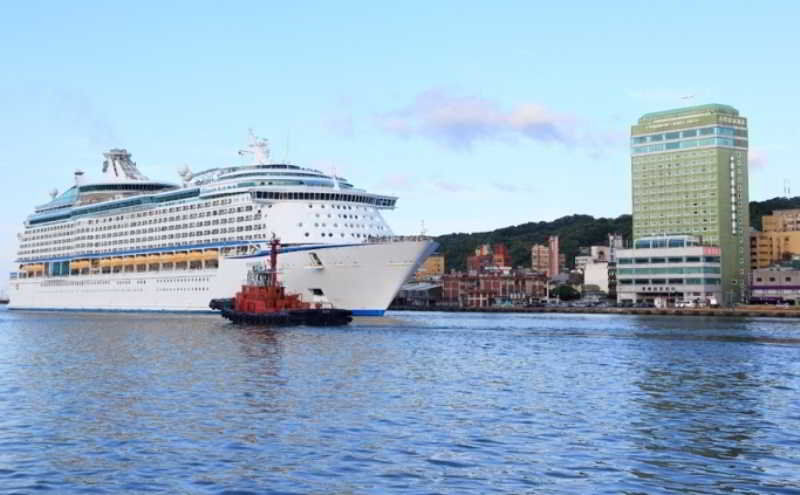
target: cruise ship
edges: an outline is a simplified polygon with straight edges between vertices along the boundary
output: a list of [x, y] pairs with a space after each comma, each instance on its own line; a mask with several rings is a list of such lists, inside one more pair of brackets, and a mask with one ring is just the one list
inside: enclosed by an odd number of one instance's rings
[[270, 162], [267, 142], [251, 134], [251, 144], [239, 153], [249, 165], [215, 168], [194, 174], [187, 166], [179, 170], [180, 184], [151, 180], [142, 175], [126, 149], [113, 149], [104, 154], [101, 178], [91, 181], [81, 169], [74, 172], [74, 184], [62, 193], [52, 190], [50, 201], [36, 208], [24, 223], [14, 271], [9, 280], [10, 309], [46, 310], [208, 312], [210, 299], [232, 297], [254, 265], [263, 264], [269, 255], [269, 241], [276, 235], [281, 241], [278, 271], [288, 291], [301, 294], [306, 301], [352, 310], [355, 315], [381, 316], [401, 286], [437, 246], [429, 237], [395, 237], [381, 213], [394, 208], [398, 198], [366, 192], [339, 176], [291, 164]]

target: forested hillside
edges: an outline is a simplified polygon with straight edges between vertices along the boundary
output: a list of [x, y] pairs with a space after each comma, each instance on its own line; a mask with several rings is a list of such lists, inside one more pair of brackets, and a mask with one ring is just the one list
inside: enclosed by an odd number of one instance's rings
[[[632, 215], [623, 215], [616, 218], [595, 218], [589, 215], [570, 215], [548, 222], [533, 222], [501, 228], [490, 232], [466, 233], [453, 233], [440, 236], [436, 239], [440, 245], [440, 252], [445, 255], [447, 270], [453, 269], [462, 270], [466, 267], [466, 257], [473, 253], [476, 247], [485, 243], [503, 243], [508, 245], [514, 266], [530, 266], [530, 248], [532, 244], [546, 244], [549, 235], [559, 235], [561, 252], [566, 255], [568, 268], [572, 266], [579, 247], [594, 245], [607, 244], [607, 234], [620, 232], [627, 241], [631, 238], [632, 224]], [[761, 216], [779, 209], [800, 208], [800, 196], [791, 198], [775, 198], [763, 201], [754, 201], [750, 203], [750, 215], [752, 227], [761, 230]]]

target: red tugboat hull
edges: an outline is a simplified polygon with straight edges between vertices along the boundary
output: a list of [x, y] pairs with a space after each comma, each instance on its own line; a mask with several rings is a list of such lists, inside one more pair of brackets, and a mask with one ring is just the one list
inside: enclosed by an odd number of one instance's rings
[[234, 299], [214, 299], [209, 305], [210, 309], [220, 310], [223, 317], [235, 323], [241, 324], [258, 325], [285, 326], [305, 325], [310, 326], [339, 326], [349, 324], [352, 320], [352, 312], [348, 310], [330, 308], [298, 309], [283, 311], [261, 313], [257, 312], [237, 311], [234, 307]]

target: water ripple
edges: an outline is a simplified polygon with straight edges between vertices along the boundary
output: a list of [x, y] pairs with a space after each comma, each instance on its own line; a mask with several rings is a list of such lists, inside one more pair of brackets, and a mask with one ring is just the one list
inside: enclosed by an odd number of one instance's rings
[[383, 319], [363, 319], [344, 329], [269, 329], [233, 326], [215, 317], [36, 314], [0, 311], [0, 492], [26, 494], [42, 492], [88, 494], [125, 493], [287, 494], [338, 493], [800, 493], [800, 360], [796, 360], [800, 335], [793, 321], [770, 319], [731, 319], [591, 315], [395, 314]]

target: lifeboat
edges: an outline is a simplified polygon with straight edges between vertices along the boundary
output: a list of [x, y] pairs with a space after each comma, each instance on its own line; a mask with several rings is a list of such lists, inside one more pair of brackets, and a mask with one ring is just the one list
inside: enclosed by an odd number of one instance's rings
[[204, 256], [202, 251], [191, 251], [187, 256], [188, 261], [201, 261], [205, 258], [202, 256]]
[[70, 270], [77, 270], [88, 269], [92, 266], [91, 265], [90, 261], [86, 260], [83, 260], [79, 261], [73, 261], [69, 263]]
[[287, 293], [285, 288], [277, 279], [277, 255], [280, 242], [274, 237], [271, 243], [270, 264], [268, 269], [254, 267], [248, 274], [248, 281], [233, 298], [211, 300], [209, 306], [213, 309], [220, 310], [223, 317], [235, 323], [266, 325], [297, 325], [330, 326], [346, 325], [352, 321], [352, 311], [333, 308], [323, 308], [321, 304], [312, 305], [303, 301], [300, 295]]
[[171, 256], [170, 255], [171, 261], [172, 262], [176, 263], [183, 262], [184, 262], [188, 260], [188, 254], [184, 252], [185, 253], [177, 253]]

